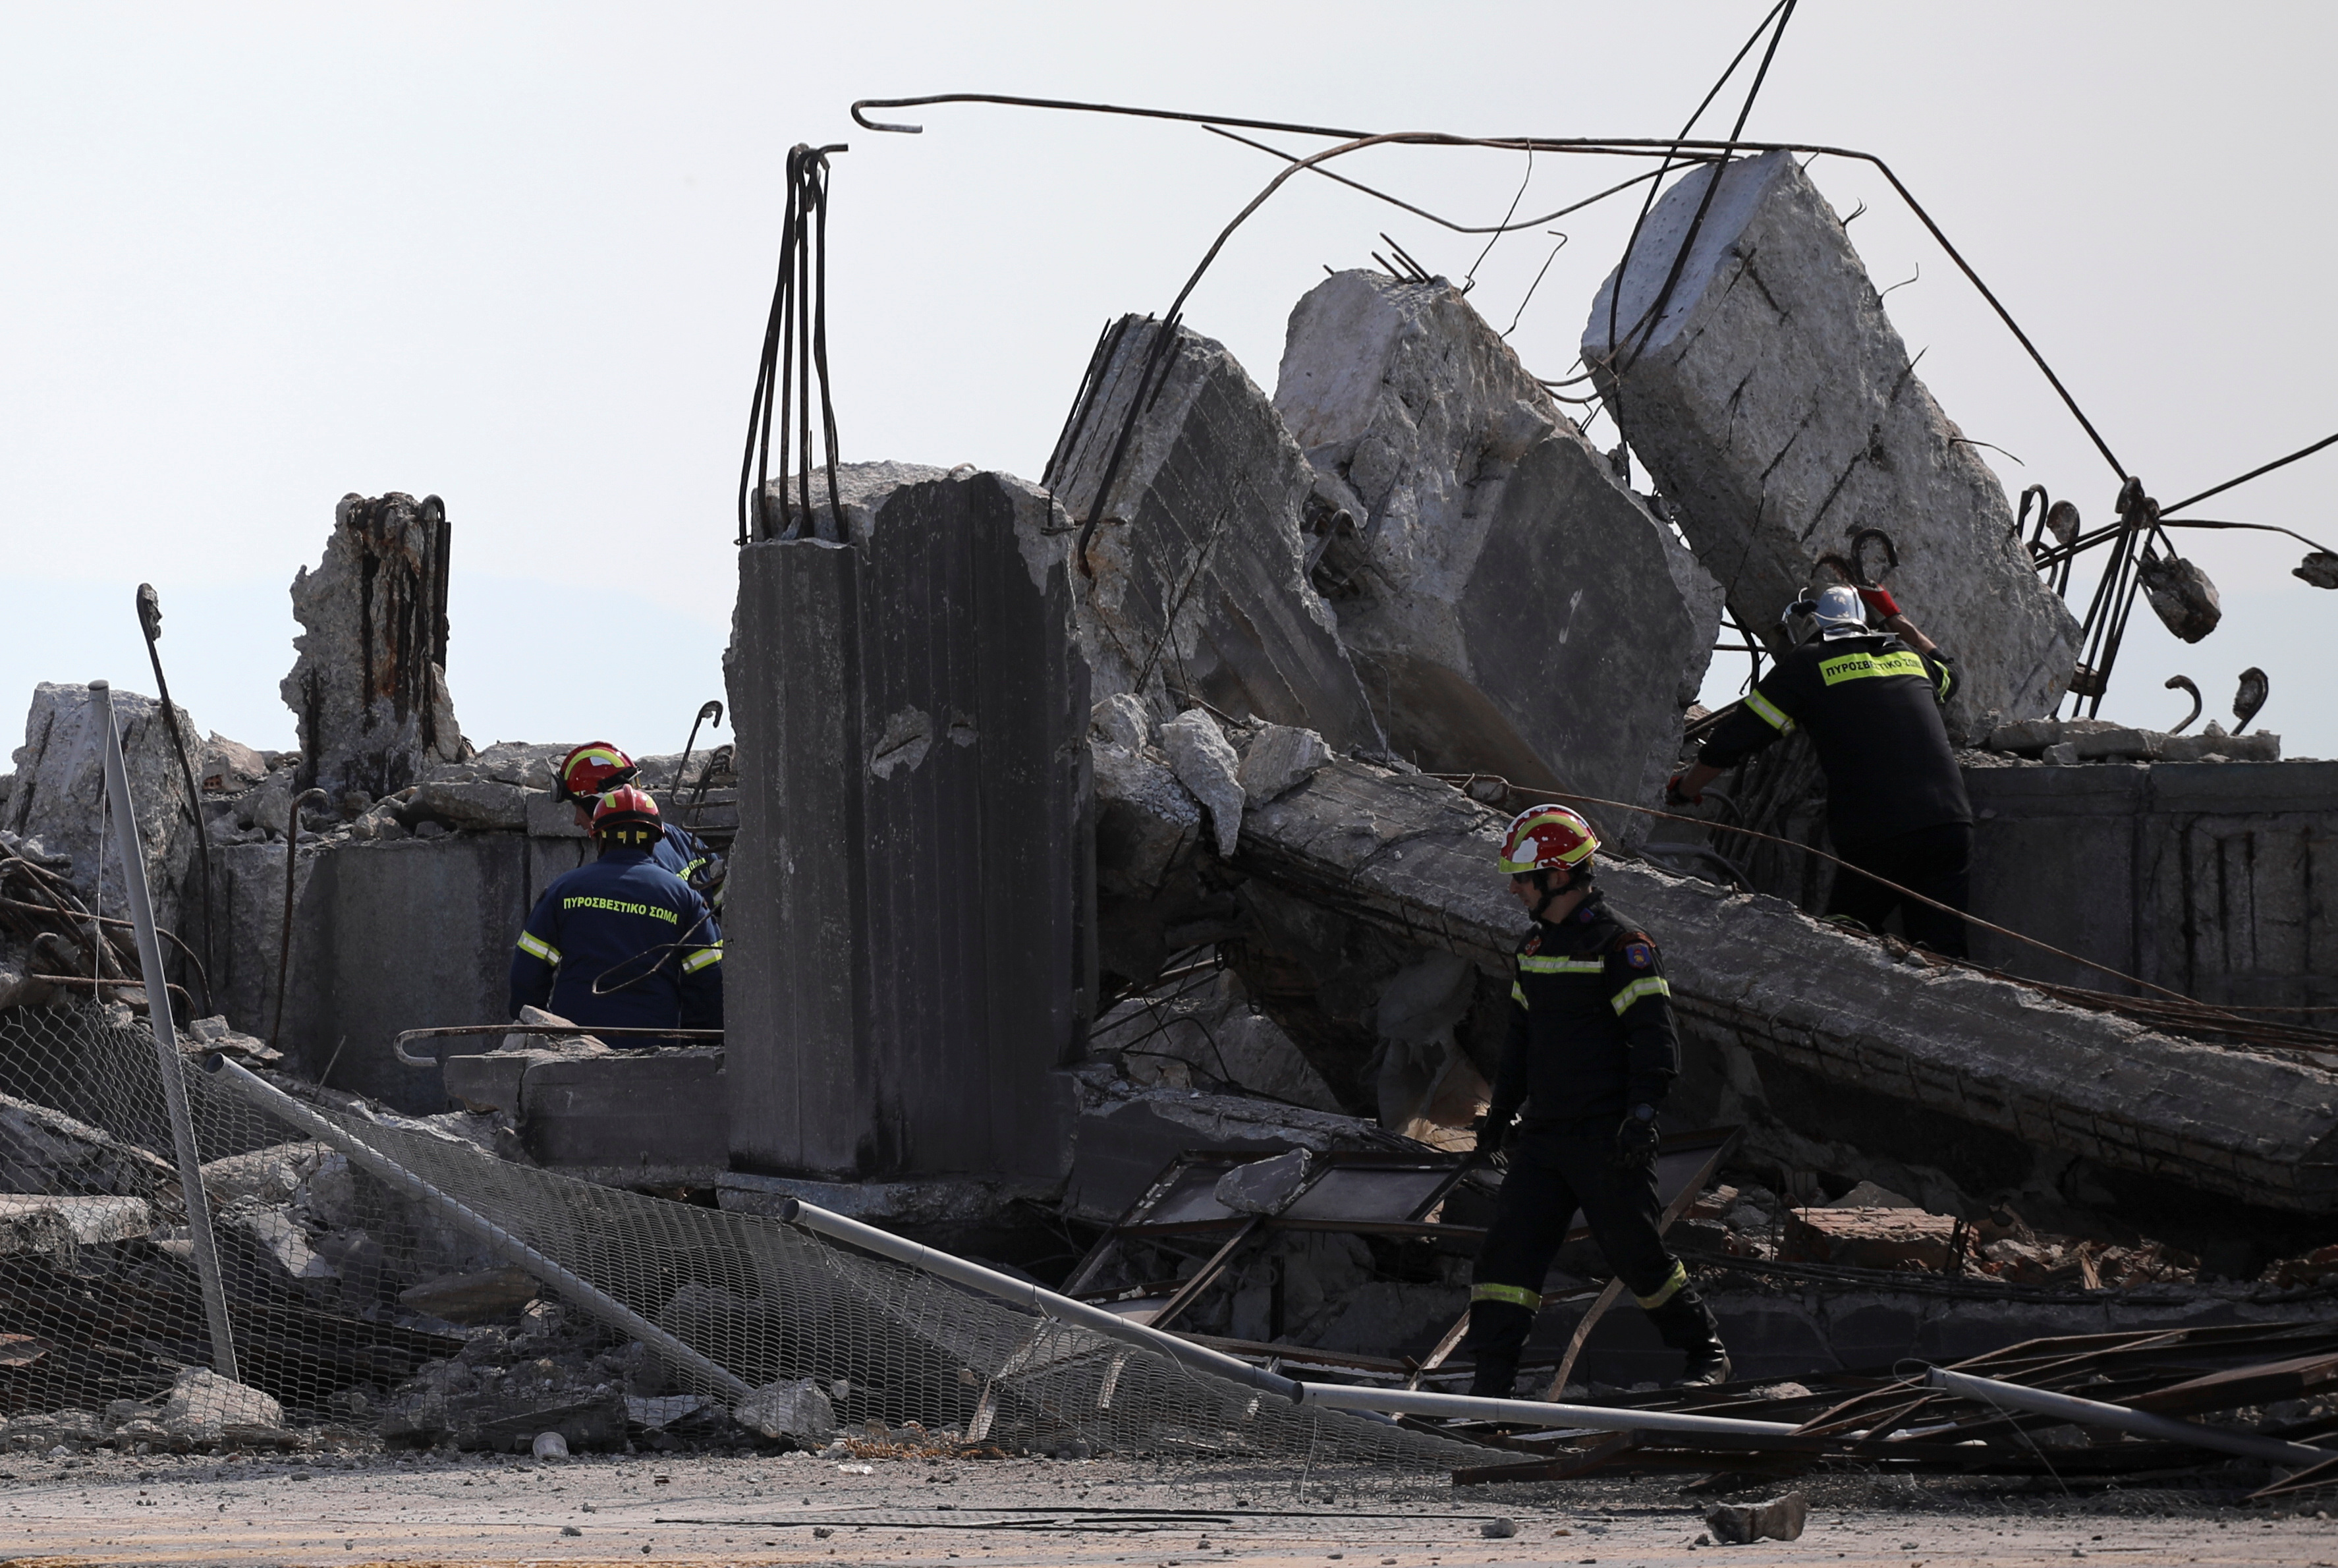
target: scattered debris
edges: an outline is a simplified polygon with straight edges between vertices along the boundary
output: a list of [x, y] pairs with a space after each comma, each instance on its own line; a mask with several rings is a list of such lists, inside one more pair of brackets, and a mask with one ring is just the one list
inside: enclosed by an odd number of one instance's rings
[[1791, 1542], [1801, 1538], [1808, 1519], [1809, 1506], [1805, 1494], [1793, 1492], [1766, 1502], [1748, 1504], [1722, 1504], [1708, 1512], [1704, 1519], [1715, 1541], [1742, 1545], [1766, 1538]]

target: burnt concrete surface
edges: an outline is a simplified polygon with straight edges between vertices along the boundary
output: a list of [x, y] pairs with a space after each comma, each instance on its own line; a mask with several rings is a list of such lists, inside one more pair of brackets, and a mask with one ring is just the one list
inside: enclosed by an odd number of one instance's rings
[[300, 569], [291, 586], [294, 615], [305, 630], [294, 640], [300, 656], [281, 684], [282, 698], [298, 716], [302, 756], [297, 779], [300, 788], [321, 787], [337, 802], [352, 791], [376, 799], [413, 784], [428, 762], [458, 760], [464, 748], [444, 672], [448, 636], [447, 600], [451, 532], [439, 498], [392, 493], [371, 498], [352, 493], [341, 498], [319, 567]]

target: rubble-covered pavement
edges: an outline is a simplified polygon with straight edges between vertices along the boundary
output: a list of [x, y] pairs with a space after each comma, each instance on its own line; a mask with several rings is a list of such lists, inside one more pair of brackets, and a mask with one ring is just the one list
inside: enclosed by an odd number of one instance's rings
[[1463, 1563], [1623, 1563], [1680, 1560], [1713, 1548], [1735, 1563], [1841, 1563], [1851, 1568], [2066, 1563], [2079, 1556], [2137, 1564], [2318, 1563], [2338, 1559], [2338, 1528], [2317, 1504], [2235, 1514], [2223, 1477], [2074, 1497], [2052, 1484], [1891, 1480], [1846, 1474], [1796, 1483], [1811, 1507], [1802, 1538], [1716, 1548], [1707, 1517], [1721, 1504], [1774, 1498], [1782, 1487], [1688, 1491], [1680, 1477], [1495, 1487], [1463, 1495], [1387, 1489], [1346, 1474], [1102, 1459], [967, 1461], [627, 1455], [544, 1464], [529, 1458], [324, 1455], [214, 1459], [10, 1456], [0, 1468], [0, 1527], [17, 1563], [172, 1565], [403, 1563], [643, 1562], [694, 1563], [1342, 1563], [1420, 1568]]

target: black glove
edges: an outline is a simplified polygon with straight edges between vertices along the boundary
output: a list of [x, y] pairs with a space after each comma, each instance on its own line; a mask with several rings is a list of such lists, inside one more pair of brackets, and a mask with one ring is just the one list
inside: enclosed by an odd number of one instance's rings
[[1478, 1159], [1490, 1159], [1500, 1151], [1510, 1130], [1515, 1111], [1489, 1110], [1483, 1118], [1477, 1135], [1475, 1153]]
[[1701, 792], [1694, 795], [1685, 793], [1682, 786], [1685, 774], [1685, 771], [1674, 774], [1667, 782], [1665, 792], [1665, 800], [1667, 804], [1679, 805], [1695, 805], [1704, 804], [1704, 797]]
[[1659, 1139], [1654, 1106], [1645, 1104], [1634, 1108], [1620, 1123], [1616, 1139], [1616, 1164], [1622, 1170], [1653, 1167], [1658, 1149]]

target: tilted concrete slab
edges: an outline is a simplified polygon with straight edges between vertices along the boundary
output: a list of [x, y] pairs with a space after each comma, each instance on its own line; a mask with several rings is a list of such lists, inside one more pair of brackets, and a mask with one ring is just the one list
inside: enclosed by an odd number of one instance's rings
[[1741, 621], [1772, 639], [1781, 610], [1822, 573], [1818, 557], [1845, 551], [1859, 530], [1879, 527], [1895, 542], [1901, 564], [1889, 583], [1916, 622], [1962, 661], [1964, 688], [1949, 710], [1952, 732], [1977, 737], [1989, 713], [2015, 720], [2049, 713], [2068, 685], [2078, 649], [2078, 622], [2042, 584], [2014, 534], [2014, 519], [2002, 484], [1925, 388], [1838, 217], [1791, 154], [1777, 153], [1730, 163], [1659, 320], [1646, 325], [1712, 177], [1710, 166], [1686, 174], [1655, 205], [1626, 264], [1610, 345], [1614, 273], [1593, 303], [1583, 353], [1633, 449], [1654, 473], [1697, 555], [1724, 585]]
[[[1964, 970], [1896, 962], [1881, 943], [1831, 930], [1779, 901], [1623, 863], [1603, 865], [1601, 884], [1662, 946], [1676, 1006], [1688, 1028], [1714, 1032], [1804, 1070], [2107, 1166], [2277, 1209], [2338, 1212], [2338, 1074], [2279, 1058], [2168, 1037], [2113, 1016], [2053, 1003], [2028, 988]], [[1235, 864], [1420, 944], [1448, 947], [1494, 971], [1507, 964], [1527, 920], [1491, 868], [1504, 818], [1438, 781], [1341, 758], [1281, 798], [1247, 813]]]
[[[1275, 405], [1320, 477], [1318, 490], [1348, 517], [1331, 533], [1314, 578], [1339, 613], [1339, 629], [1393, 749], [1423, 768], [1497, 773], [1521, 785], [1652, 804], [1676, 764], [1683, 711], [1699, 692], [1722, 608], [1720, 587], [1583, 437], [1508, 345], [1449, 282], [1407, 283], [1373, 271], [1347, 271], [1318, 283], [1292, 312]], [[1606, 837], [1628, 842], [1645, 837], [1644, 818], [1591, 808]]]
[[[1337, 631], [1334, 613], [1307, 582], [1302, 524], [1313, 475], [1268, 399], [1223, 345], [1181, 327], [1164, 346], [1160, 323], [1127, 316], [1107, 334], [1046, 476], [1076, 529], [1094, 515], [1096, 525], [1072, 569], [1083, 643], [1098, 698], [1135, 691], [1164, 719], [1183, 706], [1166, 688], [1189, 694], [1230, 715], [1316, 729], [1339, 749], [1377, 751], [1384, 742]], [[1132, 432], [1127, 416], [1140, 394], [1144, 400]]]

